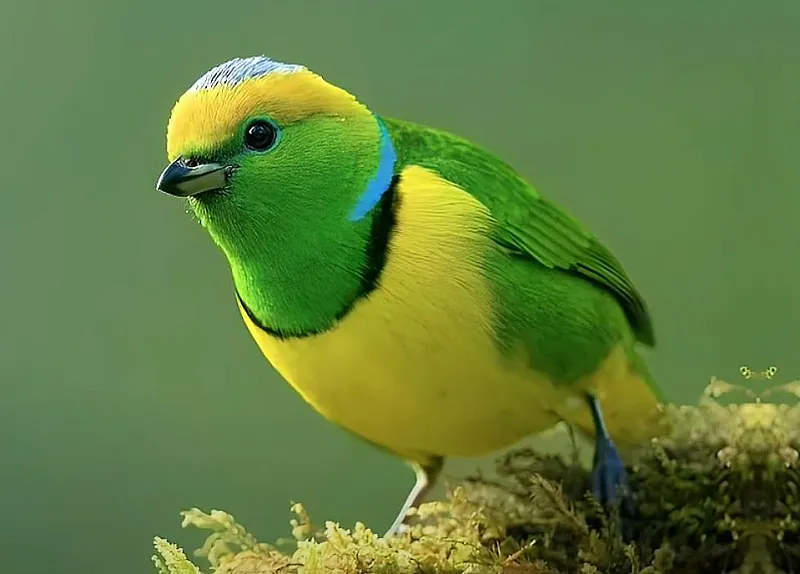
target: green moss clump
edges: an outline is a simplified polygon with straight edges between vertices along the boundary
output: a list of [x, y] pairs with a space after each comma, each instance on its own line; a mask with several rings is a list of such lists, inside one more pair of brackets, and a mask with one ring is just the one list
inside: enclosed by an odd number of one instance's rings
[[[497, 462], [497, 479], [469, 478], [450, 490], [446, 500], [424, 504], [416, 513], [417, 522], [404, 534], [385, 541], [360, 523], [350, 530], [329, 522], [318, 532], [300, 504], [292, 507], [298, 518], [292, 521], [295, 546], [290, 553], [258, 541], [228, 514], [216, 510], [207, 515], [196, 508], [183, 513], [184, 523], [212, 532], [197, 555], [207, 560], [215, 574], [611, 574], [687, 574], [692, 573], [780, 574], [800, 571], [800, 501], [799, 494], [800, 406], [762, 402], [758, 397], [744, 404], [722, 404], [720, 396], [736, 389], [714, 378], [699, 406], [665, 406], [670, 433], [642, 449], [629, 473], [637, 507], [608, 513], [588, 493], [590, 475], [581, 465], [526, 449], [515, 450]], [[201, 574], [177, 546], [157, 537], [154, 561], [161, 574]], [[778, 388], [800, 396], [800, 382]]]

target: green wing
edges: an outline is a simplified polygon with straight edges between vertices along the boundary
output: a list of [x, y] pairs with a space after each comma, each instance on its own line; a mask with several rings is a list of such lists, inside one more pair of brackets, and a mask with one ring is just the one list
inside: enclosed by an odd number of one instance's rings
[[416, 164], [436, 171], [449, 180], [466, 190], [487, 206], [500, 224], [495, 239], [513, 254], [529, 258], [547, 267], [565, 270], [578, 275], [612, 292], [621, 305], [638, 340], [651, 347], [655, 342], [652, 321], [644, 301], [628, 277], [619, 261], [588, 231], [575, 220], [544, 198], [512, 168], [488, 152], [454, 135], [404, 121], [382, 118], [396, 146], [400, 165]]

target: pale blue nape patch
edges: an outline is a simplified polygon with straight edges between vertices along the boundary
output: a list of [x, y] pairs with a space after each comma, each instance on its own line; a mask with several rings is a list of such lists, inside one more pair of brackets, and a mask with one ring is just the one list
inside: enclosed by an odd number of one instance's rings
[[391, 185], [394, 174], [394, 169], [397, 157], [391, 138], [381, 119], [376, 118], [380, 132], [380, 150], [379, 163], [375, 174], [358, 200], [350, 216], [350, 221], [359, 221], [364, 217], [374, 208]]
[[194, 92], [215, 87], [220, 85], [235, 86], [248, 79], [261, 77], [274, 73], [280, 73], [287, 74], [305, 70], [305, 66], [281, 63], [270, 59], [265, 56], [255, 56], [247, 58], [236, 58], [212, 68], [201, 77], [189, 88], [188, 92]]

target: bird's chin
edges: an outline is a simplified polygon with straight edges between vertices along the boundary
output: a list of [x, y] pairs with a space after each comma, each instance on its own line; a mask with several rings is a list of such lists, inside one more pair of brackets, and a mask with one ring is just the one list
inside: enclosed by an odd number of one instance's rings
[[230, 194], [227, 189], [214, 189], [212, 190], [206, 191], [187, 197], [190, 204], [195, 203], [205, 204], [219, 200]]
[[223, 211], [227, 208], [228, 203], [229, 191], [220, 189], [207, 191], [187, 198], [188, 205], [193, 213], [203, 226], [207, 226], [212, 223], [219, 215]]

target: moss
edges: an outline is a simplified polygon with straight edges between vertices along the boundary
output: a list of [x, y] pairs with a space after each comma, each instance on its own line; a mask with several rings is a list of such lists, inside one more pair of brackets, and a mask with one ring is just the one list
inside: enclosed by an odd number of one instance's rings
[[[515, 450], [497, 461], [497, 479], [473, 477], [450, 489], [446, 500], [422, 505], [409, 532], [385, 541], [360, 523], [348, 530], [328, 521], [321, 532], [313, 525], [300, 504], [292, 508], [298, 517], [292, 522], [295, 544], [290, 552], [258, 541], [225, 512], [184, 511], [184, 523], [211, 532], [198, 554], [216, 574], [490, 574], [575, 574], [786, 573], [800, 570], [800, 503], [799, 492], [800, 406], [766, 402], [749, 391], [750, 403], [723, 404], [737, 388], [714, 378], [698, 406], [665, 406], [671, 432], [641, 449], [629, 471], [637, 508], [606, 513], [587, 493], [590, 473], [582, 466], [527, 449]], [[161, 574], [196, 574], [201, 571], [175, 546], [157, 537], [154, 560]], [[769, 397], [782, 390], [800, 397], [800, 382], [773, 389]]]

